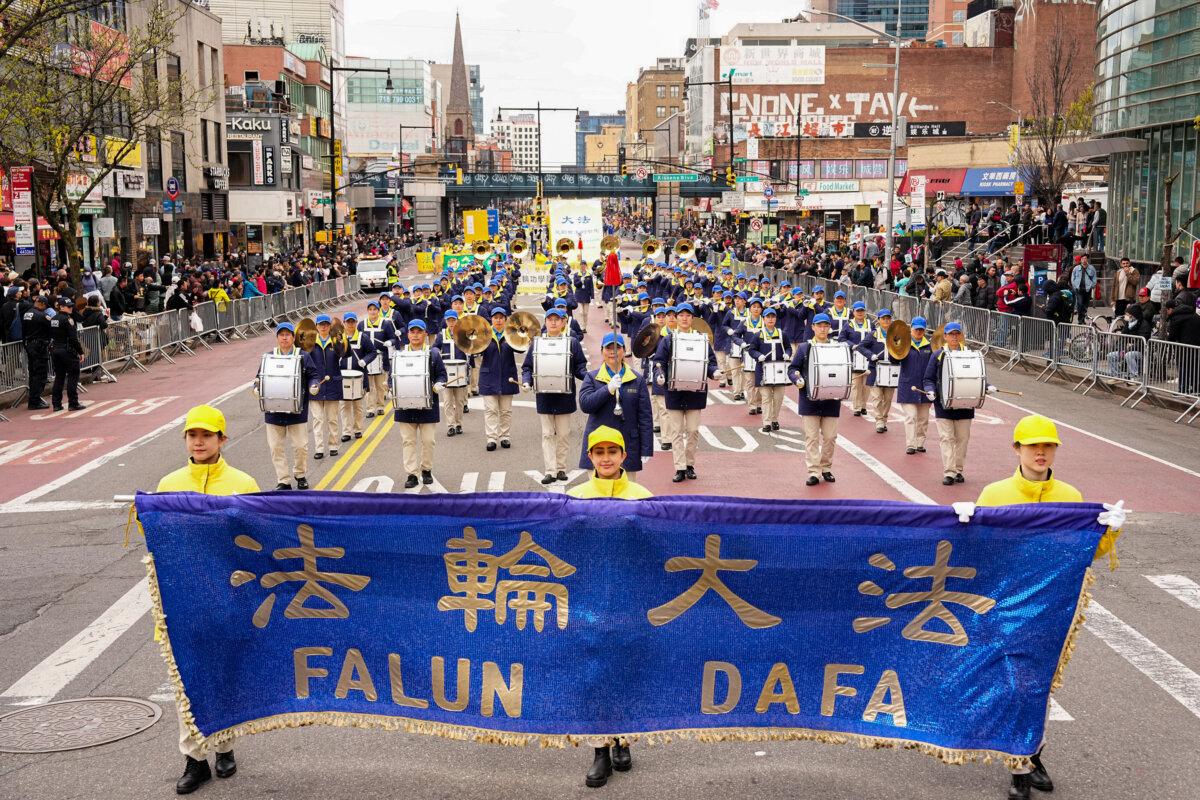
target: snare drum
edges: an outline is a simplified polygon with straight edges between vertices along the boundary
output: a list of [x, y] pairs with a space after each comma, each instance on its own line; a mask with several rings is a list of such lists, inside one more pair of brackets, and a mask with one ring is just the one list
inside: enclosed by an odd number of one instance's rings
[[303, 410], [302, 401], [302, 359], [298, 354], [286, 355], [265, 354], [262, 358], [259, 375], [259, 404], [262, 411], [268, 413], [298, 414]]
[[754, 373], [757, 362], [755, 356], [748, 348], [742, 356], [742, 372]]
[[443, 362], [447, 372], [447, 377], [446, 386], [449, 388], [465, 388], [468, 384], [468, 366], [466, 361], [462, 359], [451, 359]]
[[709, 344], [706, 335], [697, 333], [674, 333], [673, 343], [668, 375], [668, 388], [673, 391], [707, 391], [708, 348]]
[[730, 348], [729, 357], [733, 359], [742, 359], [747, 347], [742, 343], [731, 341], [730, 344]]
[[789, 364], [785, 361], [763, 361], [762, 386], [782, 386], [790, 383], [787, 373]]
[[942, 356], [940, 391], [940, 397], [943, 408], [950, 409], [979, 409], [984, 405], [987, 384], [985, 362], [981, 351], [958, 351], [943, 351]]
[[387, 354], [382, 345], [377, 352], [375, 357], [371, 362], [366, 365], [366, 375], [382, 375], [384, 372], [384, 363]]
[[806, 391], [809, 399], [813, 401], [835, 400], [840, 401], [848, 398], [851, 390], [851, 350], [846, 342], [824, 344], [812, 343], [809, 350], [807, 361]]
[[885, 389], [893, 389], [898, 388], [901, 368], [899, 364], [887, 363], [877, 363], [875, 369], [875, 385], [880, 388]]
[[533, 341], [533, 381], [534, 391], [539, 394], [574, 394], [574, 380], [570, 368], [572, 339], [566, 336], [548, 337], [540, 336]]
[[360, 400], [364, 397], [365, 393], [363, 377], [363, 372], [356, 370], [342, 370], [341, 374], [342, 378], [342, 399], [350, 401]]
[[856, 350], [852, 350], [852, 372], [857, 374], [867, 372], [869, 367], [866, 356]]
[[391, 381], [394, 407], [398, 410], [430, 410], [433, 406], [433, 397], [429, 364], [430, 359], [427, 351], [396, 350], [393, 355]]

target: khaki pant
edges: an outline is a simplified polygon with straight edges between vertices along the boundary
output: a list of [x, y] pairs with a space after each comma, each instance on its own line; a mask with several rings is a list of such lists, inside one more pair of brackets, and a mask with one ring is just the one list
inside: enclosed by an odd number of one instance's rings
[[468, 366], [468, 384], [469, 394], [478, 395], [480, 372], [480, 368], [477, 366]]
[[739, 394], [744, 394], [746, 389], [746, 381], [745, 379], [746, 373], [742, 371], [740, 359], [729, 359], [733, 366], [731, 373], [732, 391], [735, 396]]
[[904, 421], [906, 440], [906, 448], [913, 448], [924, 447], [930, 411], [930, 405], [925, 403], [915, 404], [908, 404], [902, 403], [901, 408], [905, 416]]
[[309, 407], [313, 425], [314, 435], [315, 452], [322, 453], [329, 449], [337, 449], [339, 442], [339, 435], [338, 430], [340, 426], [339, 413], [339, 406], [341, 401], [333, 400], [329, 401], [311, 401]]
[[287, 426], [266, 424], [267, 439], [278, 483], [290, 482], [293, 473], [288, 470], [287, 448], [290, 447], [293, 457], [293, 470], [296, 478], [306, 477], [306, 465], [308, 457], [308, 445], [307, 426], [302, 423]]
[[398, 424], [402, 441], [402, 458], [404, 470], [407, 475], [416, 475], [420, 471], [432, 471], [433, 459], [435, 423], [416, 424], [403, 422]]
[[512, 414], [512, 395], [489, 395], [484, 397], [485, 427], [486, 440], [490, 443], [510, 439]]
[[896, 389], [892, 388], [884, 388], [875, 386], [871, 387], [868, 405], [872, 416], [877, 426], [881, 425], [886, 427]]
[[[181, 753], [196, 760], [206, 760], [207, 754], [201, 747], [201, 739], [195, 736], [188, 731], [183, 722], [184, 716], [183, 711], [180, 707], [178, 700], [176, 700], [176, 708], [180, 731], [179, 740], [179, 749]], [[217, 748], [217, 753], [227, 753], [232, 751], [233, 742], [231, 741]]]
[[838, 417], [803, 415], [802, 420], [805, 437], [805, 453], [808, 476], [819, 476], [824, 472], [831, 471], [833, 454], [837, 436]]
[[718, 351], [716, 355], [718, 366], [722, 380], [727, 384], [732, 385], [733, 381], [733, 377], [731, 373], [734, 368], [735, 363], [726, 352]]
[[972, 419], [955, 420], [938, 418], [936, 422], [938, 427], [944, 475], [950, 478], [964, 471], [965, 458], [970, 436]]
[[786, 386], [764, 386], [759, 389], [762, 398], [763, 416], [764, 423], [777, 423], [785, 394]]
[[441, 393], [442, 411], [448, 428], [462, 425], [463, 407], [467, 402], [467, 395], [468, 389], [464, 387], [455, 388], [447, 387]]
[[666, 415], [671, 427], [672, 453], [674, 469], [680, 471], [695, 465], [701, 410], [667, 410]]
[[571, 428], [571, 414], [539, 414], [542, 434], [542, 447], [545, 469], [546, 473], [551, 474], [567, 470], [568, 446], [568, 439]]
[[343, 400], [340, 404], [341, 430], [343, 435], [361, 434], [364, 428], [365, 420], [365, 408], [366, 398], [358, 400]]
[[850, 398], [852, 409], [855, 411], [862, 411], [867, 409], [867, 390], [866, 381], [867, 373], [863, 373], [853, 374]]
[[367, 410], [381, 415], [386, 405], [386, 397], [388, 389], [388, 374], [368, 375], [369, 387], [366, 402], [367, 406]]
[[588, 309], [587, 304], [579, 303], [572, 313], [572, 318], [585, 332], [587, 327]]
[[746, 400], [746, 404], [749, 409], [761, 407], [762, 403], [760, 387], [754, 385], [754, 372], [743, 372], [743, 382], [745, 387]]

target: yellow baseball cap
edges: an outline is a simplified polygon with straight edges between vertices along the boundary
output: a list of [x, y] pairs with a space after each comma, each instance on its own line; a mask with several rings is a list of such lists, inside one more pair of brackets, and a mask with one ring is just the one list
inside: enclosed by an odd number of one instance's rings
[[623, 451], [625, 448], [624, 438], [621, 432], [609, 426], [600, 426], [590, 433], [588, 437], [588, 449], [589, 451], [597, 445], [607, 443], [617, 444]]
[[1029, 445], [1041, 443], [1050, 443], [1061, 445], [1055, 423], [1047, 417], [1039, 415], [1028, 415], [1021, 419], [1014, 428], [1014, 442], [1023, 445]]
[[184, 430], [199, 429], [219, 433], [224, 433], [226, 429], [226, 421], [222, 412], [216, 408], [209, 405], [199, 405], [189, 410], [184, 423]]

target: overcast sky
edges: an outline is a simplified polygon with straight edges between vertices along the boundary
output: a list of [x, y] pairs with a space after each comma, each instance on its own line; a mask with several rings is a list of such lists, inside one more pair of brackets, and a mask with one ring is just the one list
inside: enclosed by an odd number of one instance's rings
[[[454, 13], [461, 12], [466, 61], [480, 64], [486, 117], [494, 120], [498, 106], [577, 106], [596, 114], [624, 110], [625, 84], [636, 79], [639, 67], [652, 66], [656, 57], [682, 56], [686, 38], [696, 35], [698, 0], [608, 0], [602, 3], [561, 0], [463, 0], [459, 4], [404, 0], [347, 0], [347, 48], [350, 55], [380, 58], [417, 58], [449, 63], [452, 55]], [[710, 35], [721, 36], [737, 22], [777, 22], [796, 13], [801, 0], [721, 0], [718, 10], [711, 12]], [[547, 167], [575, 160], [573, 113], [543, 113], [543, 161]]]

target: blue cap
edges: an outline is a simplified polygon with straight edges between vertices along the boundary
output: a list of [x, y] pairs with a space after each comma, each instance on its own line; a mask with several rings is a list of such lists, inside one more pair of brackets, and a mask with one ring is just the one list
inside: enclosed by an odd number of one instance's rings
[[785, 280], [784, 279], [779, 285], [781, 289], [785, 287], [789, 288], [791, 287], [791, 283], [789, 281]]
[[556, 286], [561, 285], [567, 285], [568, 281], [564, 278], [560, 277], [558, 279], [557, 277], [556, 282], [555, 281]]
[[887, 308], [880, 308], [875, 316], [880, 317], [887, 316], [889, 317], [893, 316], [891, 309]]
[[649, 294], [645, 292], [640, 292], [638, 295], [638, 300], [648, 300], [649, 298]]
[[470, 288], [476, 291], [480, 291], [484, 288], [482, 283], [478, 282], [472, 284]]
[[386, 299], [390, 301], [392, 299], [391, 295], [387, 293], [382, 293], [384, 294], [379, 295], [379, 300], [382, 301]]
[[464, 297], [460, 294], [456, 294], [451, 297], [451, 302], [458, 301], [464, 301]]
[[687, 302], [677, 304], [676, 309], [676, 313], [680, 313], [686, 311], [695, 314], [694, 309], [692, 305]]
[[624, 341], [622, 336], [615, 332], [610, 332], [603, 337], [602, 344], [602, 348], [607, 347], [614, 344], [620, 347], [624, 348]]
[[813, 288], [812, 292], [815, 294], [819, 292], [823, 294], [825, 290], [823, 285], [818, 285]]
[[815, 315], [811, 323], [814, 325], [821, 323], [831, 323], [831, 320], [828, 314], [820, 313]]
[[792, 289], [792, 295], [802, 294], [805, 292], [802, 286], [797, 286]]
[[550, 308], [546, 313], [546, 317], [555, 316], [561, 318], [565, 318], [566, 315], [563, 309], [558, 307]]
[[745, 291], [739, 291], [736, 295], [736, 297], [745, 300], [749, 300], [749, 294]]
[[865, 302], [861, 301], [857, 301], [852, 304], [852, 310], [866, 310], [866, 306]]
[[955, 321], [947, 323], [944, 327], [944, 333], [957, 332], [963, 332], [962, 323]]
[[664, 312], [668, 314], [675, 314], [678, 310], [676, 306], [665, 306]]
[[443, 315], [444, 319], [458, 319], [459, 317], [458, 312], [452, 309], [446, 311]]
[[845, 299], [846, 295], [844, 291], [835, 291], [834, 297], [835, 299], [840, 298]]
[[507, 310], [503, 307], [499, 306], [496, 306], [491, 309], [490, 316], [494, 316], [498, 314], [508, 316]]
[[668, 307], [664, 305], [660, 305], [655, 307], [652, 312], [652, 316], [656, 316], [665, 314], [669, 310], [673, 311], [673, 307]]
[[368, 309], [373, 306], [377, 308], [379, 307], [379, 301], [375, 300], [372, 300], [367, 303], [367, 307]]
[[918, 328], [925, 329], [927, 328], [927, 322], [925, 318], [917, 316], [913, 318], [910, 323], [910, 329], [914, 329]]
[[764, 304], [763, 300], [759, 297], [756, 296], [749, 299], [748, 304], [749, 305], [757, 304], [761, 305], [765, 305]]
[[327, 314], [319, 314], [315, 319], [316, 324], [328, 323], [332, 323], [331, 317]]
[[423, 331], [428, 330], [424, 321], [420, 319], [413, 319], [408, 323], [407, 328], [408, 330], [415, 329], [419, 329]]
[[660, 297], [655, 297], [652, 302], [652, 306], [665, 306], [666, 304], [664, 299]]
[[736, 276], [737, 279], [745, 279], [746, 277], [746, 273], [742, 272], [738, 272]]
[[730, 290], [725, 290], [722, 294], [722, 298], [728, 298], [732, 299], [734, 297], [734, 293]]
[[554, 301], [553, 306], [555, 308], [567, 308], [567, 301], [561, 298]]
[[772, 307], [767, 307], [763, 312], [763, 317], [770, 316], [778, 316], [776, 309]]
[[349, 311], [351, 312], [346, 312], [343, 316], [343, 321], [358, 321], [358, 316], [355, 312]]
[[294, 325], [290, 322], [285, 321], [278, 324], [275, 329], [276, 334], [282, 331], [288, 331], [294, 333], [295, 331]]

